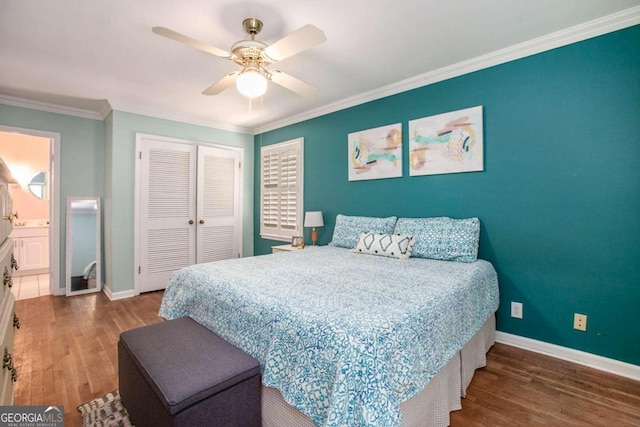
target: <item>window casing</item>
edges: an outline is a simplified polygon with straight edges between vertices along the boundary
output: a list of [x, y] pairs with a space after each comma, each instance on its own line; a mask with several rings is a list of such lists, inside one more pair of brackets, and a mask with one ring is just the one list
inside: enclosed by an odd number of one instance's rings
[[286, 241], [290, 241], [292, 236], [302, 236], [303, 188], [303, 137], [288, 141], [261, 147], [261, 195], [260, 218], [260, 233], [262, 238]]

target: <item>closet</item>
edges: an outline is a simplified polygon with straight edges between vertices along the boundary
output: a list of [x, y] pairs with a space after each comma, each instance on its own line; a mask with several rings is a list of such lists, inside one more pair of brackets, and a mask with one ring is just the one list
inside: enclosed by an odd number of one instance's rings
[[187, 141], [137, 134], [136, 224], [137, 271], [136, 290], [140, 293], [166, 288], [171, 272], [193, 264], [240, 257], [241, 223], [240, 202], [241, 198], [240, 171], [242, 150], [232, 147], [201, 145]]

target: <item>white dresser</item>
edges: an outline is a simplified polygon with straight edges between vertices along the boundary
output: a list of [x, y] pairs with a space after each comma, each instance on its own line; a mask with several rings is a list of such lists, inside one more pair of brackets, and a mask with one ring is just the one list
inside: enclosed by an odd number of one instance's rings
[[0, 405], [13, 405], [14, 401], [13, 383], [17, 380], [18, 375], [13, 362], [13, 340], [15, 328], [19, 328], [19, 322], [14, 312], [14, 298], [11, 288], [13, 284], [12, 276], [18, 266], [13, 256], [14, 243], [9, 236], [12, 230], [12, 224], [14, 217], [12, 202], [8, 190], [8, 182], [12, 179], [9, 170], [0, 158], [0, 272], [2, 276], [2, 284], [0, 288], [0, 355], [2, 359], [2, 371], [0, 375]]

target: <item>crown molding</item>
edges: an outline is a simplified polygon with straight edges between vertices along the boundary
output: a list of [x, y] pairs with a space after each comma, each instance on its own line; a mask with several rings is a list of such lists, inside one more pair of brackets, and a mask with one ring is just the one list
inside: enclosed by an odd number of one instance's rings
[[[111, 110], [108, 104], [105, 107], [101, 112], [71, 107], [64, 106], [38, 101], [30, 100], [22, 98], [5, 95], [0, 94], [0, 104], [3, 104], [23, 108], [60, 114], [96, 120], [103, 120]], [[106, 114], [102, 115], [107, 109]]]
[[470, 73], [578, 42], [636, 25], [640, 23], [640, 5], [581, 24], [496, 51], [465, 61], [445, 67], [345, 99], [281, 120], [262, 125], [256, 128], [254, 134], [258, 134], [290, 125], [372, 101]]
[[108, 101], [106, 104], [100, 112], [98, 113], [102, 120], [106, 119], [106, 118], [113, 110], [113, 109], [110, 103]]
[[23, 108], [90, 119], [99, 120], [104, 120], [113, 110], [134, 114], [195, 125], [233, 132], [253, 135], [253, 129], [207, 121], [195, 120], [191, 117], [187, 116], [177, 116], [164, 113], [160, 111], [148, 112], [143, 112], [135, 108], [114, 108], [108, 101], [105, 105], [99, 112], [91, 110], [63, 106], [55, 104], [32, 100], [0, 94], [0, 104]]
[[187, 124], [206, 127], [218, 130], [226, 131], [250, 135], [254, 135], [253, 129], [240, 126], [232, 125], [225, 123], [216, 122], [211, 120], [204, 120], [196, 118], [187, 114], [183, 115], [177, 114], [168, 114], [160, 110], [143, 111], [134, 107], [126, 106], [119, 106], [115, 105], [112, 110], [160, 119], [174, 121]]

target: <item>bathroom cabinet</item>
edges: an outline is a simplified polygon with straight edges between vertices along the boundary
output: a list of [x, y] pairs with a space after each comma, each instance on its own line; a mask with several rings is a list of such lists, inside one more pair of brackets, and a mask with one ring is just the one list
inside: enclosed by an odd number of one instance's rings
[[15, 273], [20, 276], [27, 275], [45, 273], [48, 271], [49, 263], [49, 227], [21, 227], [13, 229], [12, 236], [14, 243], [14, 256], [18, 263], [20, 269]]

